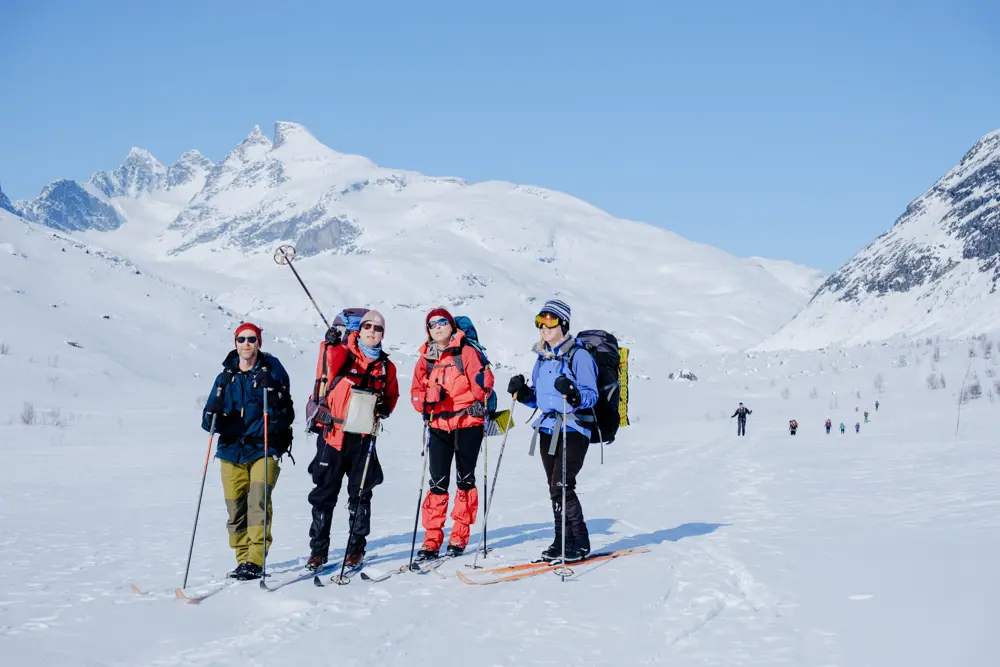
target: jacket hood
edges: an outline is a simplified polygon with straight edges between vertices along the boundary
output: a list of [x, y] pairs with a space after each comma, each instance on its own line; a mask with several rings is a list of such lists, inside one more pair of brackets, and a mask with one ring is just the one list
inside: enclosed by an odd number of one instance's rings
[[[419, 351], [421, 357], [435, 361], [440, 360], [441, 352], [433, 341], [430, 340], [423, 343]], [[454, 350], [460, 347], [465, 335], [463, 331], [456, 329], [449, 341], [445, 350]]]
[[570, 350], [576, 345], [576, 340], [574, 336], [568, 335], [564, 341], [560, 343], [556, 351], [546, 349], [541, 341], [534, 344], [531, 350], [543, 359], [551, 359], [559, 357], [566, 356]]

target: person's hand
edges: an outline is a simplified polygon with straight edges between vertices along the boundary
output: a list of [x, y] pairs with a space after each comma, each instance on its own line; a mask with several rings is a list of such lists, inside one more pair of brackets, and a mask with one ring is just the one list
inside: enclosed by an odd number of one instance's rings
[[270, 390], [277, 388], [280, 386], [278, 382], [269, 371], [262, 369], [257, 374], [254, 379], [256, 386]]
[[385, 399], [381, 394], [377, 399], [374, 410], [375, 410], [375, 415], [380, 419], [385, 419], [389, 417], [391, 412]]
[[327, 330], [324, 338], [326, 342], [332, 346], [336, 346], [340, 344], [342, 339], [341, 333], [336, 328], [332, 327]]
[[580, 393], [574, 382], [570, 378], [565, 375], [559, 375], [554, 382], [554, 388], [560, 393], [565, 396], [567, 403], [574, 408], [578, 407], [582, 402], [582, 398]]
[[222, 394], [221, 387], [211, 394], [207, 402], [205, 411], [210, 414], [221, 414], [224, 408], [224, 398]]
[[329, 409], [325, 406], [319, 406], [314, 416], [315, 421], [326, 426], [330, 426], [333, 422], [333, 416]]

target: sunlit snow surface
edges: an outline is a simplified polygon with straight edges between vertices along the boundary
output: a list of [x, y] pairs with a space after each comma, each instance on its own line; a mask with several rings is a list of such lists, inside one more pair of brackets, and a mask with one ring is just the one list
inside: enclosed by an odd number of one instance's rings
[[[182, 578], [207, 439], [200, 427], [200, 405], [227, 349], [236, 318], [210, 298], [161, 279], [159, 271], [7, 217], [0, 219], [0, 327], [0, 468], [0, 654], [4, 665], [407, 665], [455, 662], [495, 665], [995, 665], [992, 632], [1000, 615], [1000, 449], [996, 446], [995, 351], [985, 360], [983, 343], [940, 343], [940, 361], [933, 362], [935, 345], [701, 357], [661, 354], [647, 322], [633, 325], [632, 423], [609, 448], [590, 451], [578, 486], [596, 549], [647, 546], [651, 552], [597, 566], [582, 566], [567, 583], [551, 575], [488, 587], [467, 586], [453, 575], [473, 561], [471, 554], [441, 568], [442, 576], [405, 574], [381, 583], [315, 588], [309, 579], [269, 595], [253, 583], [232, 588], [192, 607], [173, 599]], [[490, 522], [491, 566], [533, 559], [551, 540], [551, 515], [540, 460], [528, 456], [527, 410], [521, 408], [505, 451]], [[409, 550], [420, 470], [420, 421], [403, 401], [378, 443], [386, 481], [375, 493], [370, 551], [385, 570], [405, 563]], [[274, 543], [268, 566], [289, 571], [308, 557], [308, 462], [314, 446], [298, 424], [297, 465], [284, 464], [275, 494]], [[316, 334], [306, 301], [286, 269], [271, 265], [273, 289], [303, 314], [266, 319], [264, 347], [286, 362], [300, 407], [313, 375]], [[190, 577], [195, 591], [235, 566], [227, 541], [218, 463], [212, 461]], [[511, 320], [482, 324], [481, 336], [509, 366], [498, 370], [498, 385], [530, 367], [531, 323]], [[408, 379], [417, 335], [389, 316], [389, 340], [407, 344], [393, 356]], [[963, 406], [956, 436], [957, 394], [968, 369], [983, 395]], [[746, 438], [737, 438], [732, 412], [741, 400], [752, 409]], [[338, 507], [331, 556], [340, 557], [347, 530], [347, 515]], [[848, 425], [848, 434], [824, 435], [825, 418]], [[698, 382], [666, 380], [680, 366], [696, 373]], [[490, 477], [497, 462], [500, 439], [488, 442]], [[35, 425], [21, 424], [26, 402], [35, 408]], [[856, 409], [873, 413], [855, 436]], [[928, 389], [931, 373], [945, 376], [946, 388]], [[792, 417], [801, 424], [797, 437], [786, 432]], [[132, 582], [150, 594], [135, 596]]]

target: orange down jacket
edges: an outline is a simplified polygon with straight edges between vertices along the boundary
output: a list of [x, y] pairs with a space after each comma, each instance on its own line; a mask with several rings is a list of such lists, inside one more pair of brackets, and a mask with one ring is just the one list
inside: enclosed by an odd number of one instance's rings
[[358, 332], [352, 332], [345, 343], [327, 348], [327, 387], [326, 404], [335, 422], [324, 430], [324, 438], [328, 445], [341, 450], [344, 434], [340, 426], [346, 416], [351, 387], [357, 386], [381, 393], [389, 412], [393, 410], [398, 400], [399, 392], [395, 366], [383, 352], [379, 360], [373, 360], [366, 357], [357, 344]]
[[463, 331], [457, 331], [452, 337], [447, 347], [438, 354], [436, 347], [432, 341], [425, 342], [420, 351], [420, 357], [415, 365], [411, 389], [411, 401], [415, 410], [430, 417], [430, 427], [450, 431], [460, 428], [483, 425], [486, 400], [494, 385], [494, 377], [488, 365], [484, 365], [479, 353], [475, 348], [465, 342]]

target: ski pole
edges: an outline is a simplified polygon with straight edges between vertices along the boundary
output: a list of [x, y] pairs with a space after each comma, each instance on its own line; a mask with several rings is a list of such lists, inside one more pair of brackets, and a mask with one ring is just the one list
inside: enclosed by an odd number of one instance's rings
[[263, 417], [264, 429], [264, 521], [263, 544], [263, 552], [261, 570], [260, 588], [264, 589], [268, 588], [265, 582], [266, 574], [266, 561], [267, 549], [269, 502], [269, 493], [268, 460], [269, 456], [268, 437], [269, 418], [268, 415], [268, 387], [263, 388], [263, 407], [264, 413]]
[[[487, 431], [490, 423], [488, 414], [484, 422], [483, 453], [484, 468], [483, 479], [484, 485], [488, 477], [488, 440]], [[483, 514], [482, 551], [485, 559], [487, 552], [487, 523], [489, 504], [488, 498], [484, 498]], [[478, 558], [478, 547], [477, 549], [476, 558]]]
[[297, 272], [292, 263], [296, 256], [295, 249], [292, 245], [282, 245], [277, 248], [273, 257], [275, 262], [279, 264], [287, 264], [304, 290], [326, 326], [329, 330], [330, 325], [313, 297]]
[[566, 470], [567, 462], [567, 400], [565, 394], [563, 397], [563, 412], [562, 435], [561, 470], [562, 502], [561, 513], [562, 537], [562, 561], [560, 569], [560, 573], [561, 581], [565, 581], [566, 577], [569, 572], [566, 566], [566, 488], [567, 474]]
[[361, 502], [361, 497], [364, 493], [365, 484], [370, 462], [375, 444], [379, 421], [376, 419], [372, 433], [369, 438], [369, 444], [363, 469], [360, 486], [358, 500], [354, 514], [351, 519], [347, 544], [345, 547], [340, 574], [330, 579], [339, 585], [350, 584], [350, 579], [344, 576], [349, 549], [354, 535], [357, 517], [360, 512]]
[[415, 550], [415, 545], [417, 529], [420, 515], [420, 511], [423, 498], [423, 490], [428, 464], [429, 433], [428, 426], [429, 422], [425, 420], [423, 432], [423, 442], [421, 454], [423, 461], [423, 468], [418, 495], [418, 502], [414, 522], [413, 535], [411, 545], [411, 552], [409, 562], [408, 569], [414, 570], [414, 565], [413, 561]]
[[[213, 412], [210, 428], [210, 435], [208, 443], [196, 510], [196, 514], [192, 533], [182, 589], [186, 588], [193, 551], [194, 542], [198, 523], [206, 478], [211, 455], [213, 441], [215, 433], [217, 414]], [[217, 397], [221, 396], [222, 390], [221, 385], [217, 390]]]
[[[513, 414], [517, 399], [513, 399], [511, 407], [508, 413], [508, 427], [504, 434], [502, 441], [497, 463], [495, 467], [494, 474], [487, 500], [484, 518], [484, 529], [482, 539], [485, 544], [486, 536], [486, 519], [489, 510], [492, 506], [492, 500], [506, 443], [509, 432], [514, 426]], [[477, 563], [478, 561], [479, 549], [477, 546], [476, 556], [472, 565], [467, 567], [478, 569]]]

